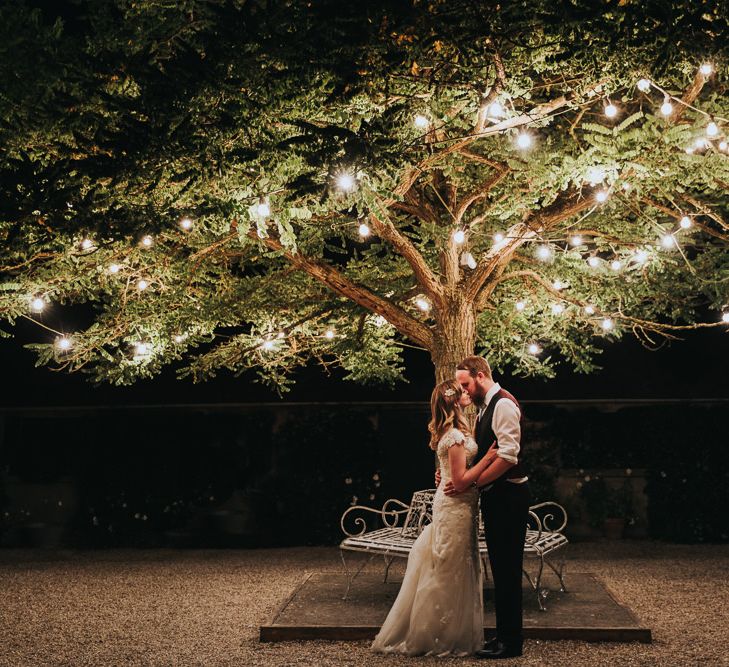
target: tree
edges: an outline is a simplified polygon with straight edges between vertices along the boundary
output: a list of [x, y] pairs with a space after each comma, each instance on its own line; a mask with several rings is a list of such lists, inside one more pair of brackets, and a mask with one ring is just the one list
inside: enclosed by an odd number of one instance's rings
[[[176, 364], [180, 375], [203, 379], [221, 370], [257, 369], [262, 379], [285, 389], [291, 370], [313, 358], [343, 367], [351, 380], [391, 382], [401, 375], [401, 347], [409, 344], [429, 351], [438, 381], [451, 376], [458, 359], [477, 350], [521, 373], [550, 375], [558, 357], [584, 372], [593, 369], [601, 338], [633, 333], [651, 346], [691, 328], [725, 325], [729, 286], [727, 184], [726, 15], [712, 2], [551, 2], [381, 1], [364, 3], [200, 0], [178, 3], [78, 0], [50, 8], [23, 3], [2, 9], [0, 208], [0, 316], [9, 323], [25, 316], [54, 331], [56, 338], [35, 346], [40, 362], [121, 384]], [[93, 314], [88, 326], [67, 332], [50, 325], [41, 312], [80, 302]]]

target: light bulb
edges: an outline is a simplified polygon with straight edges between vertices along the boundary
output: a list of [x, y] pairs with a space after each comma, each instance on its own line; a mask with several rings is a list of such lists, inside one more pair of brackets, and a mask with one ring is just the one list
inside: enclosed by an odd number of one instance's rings
[[465, 240], [465, 232], [462, 230], [456, 230], [453, 234], [453, 241], [457, 244], [462, 244]]
[[590, 167], [587, 172], [586, 177], [590, 185], [595, 185], [599, 183], [602, 183], [606, 175], [604, 170], [600, 167]]
[[595, 312], [595, 308], [591, 305], [586, 305], [584, 309], [586, 314], [591, 315], [593, 315]]
[[691, 219], [687, 216], [683, 216], [680, 220], [680, 225], [682, 229], [687, 229], [691, 227], [692, 223]]
[[596, 193], [595, 198], [597, 202], [602, 203], [606, 201], [608, 197], [608, 192], [605, 190], [601, 190]]
[[528, 352], [533, 355], [537, 355], [541, 351], [539, 346], [537, 344], [533, 343], [528, 346]]
[[354, 189], [356, 184], [355, 178], [351, 173], [347, 172], [343, 172], [336, 177], [336, 183], [337, 187], [343, 191], [348, 192]]
[[35, 297], [31, 302], [31, 309], [35, 312], [39, 313], [43, 311], [46, 305], [45, 300], [39, 297]]
[[367, 238], [371, 233], [371, 231], [368, 225], [364, 223], [361, 223], [358, 228], [359, 235], [363, 238]]
[[66, 351], [70, 349], [72, 345], [71, 340], [65, 336], [61, 336], [56, 342], [57, 347], [62, 351]]
[[428, 312], [429, 311], [431, 307], [429, 302], [423, 298], [417, 298], [416, 301], [416, 305], [420, 310], [424, 312]]
[[564, 312], [564, 307], [562, 304], [556, 303], [558, 304], [553, 304], [551, 308], [553, 314], [558, 315]]
[[650, 90], [651, 84], [650, 80], [645, 78], [641, 78], [637, 83], [637, 88], [642, 92], [647, 92]]
[[537, 247], [536, 253], [538, 258], [543, 261], [546, 261], [550, 259], [552, 252], [549, 246], [541, 245]]
[[696, 138], [695, 143], [694, 141], [695, 148], [700, 150], [703, 149], [707, 148], [709, 146], [709, 142], [704, 138], [702, 137], [698, 137], [700, 138]]
[[690, 146], [685, 149], [685, 152], [690, 155], [694, 153], [695, 152], [695, 148], [692, 146]]
[[525, 302], [523, 301], [517, 301], [515, 304], [515, 309], [520, 312], [524, 310], [526, 306]]
[[185, 217], [180, 220], [179, 224], [182, 229], [187, 231], [191, 229], [193, 225], [192, 221], [189, 217]]
[[174, 338], [175, 343], [179, 343], [178, 344], [184, 341], [185, 337], [186, 336], [182, 335], [178, 334], [179, 335], [175, 335]]
[[722, 315], [722, 321], [725, 323], [729, 323], [729, 312], [724, 312]]
[[577, 246], [581, 245], [583, 241], [581, 236], [579, 235], [575, 235], [571, 237], [569, 241], [572, 246]]
[[719, 129], [717, 124], [716, 123], [712, 121], [707, 125], [706, 132], [707, 136], [711, 137], [715, 137], [719, 133]]
[[108, 269], [109, 273], [114, 274], [118, 273], [119, 272], [121, 267], [117, 264], [116, 263], [112, 263], [109, 267]]
[[135, 344], [135, 353], [140, 356], [146, 355], [149, 351], [149, 347], [146, 343], [140, 342], [139, 342]]
[[670, 116], [673, 111], [673, 107], [667, 96], [660, 108], [661, 113], [665, 116]]
[[387, 324], [387, 319], [380, 315], [377, 315], [373, 320], [374, 325], [379, 328]]
[[140, 279], [137, 283], [137, 287], [139, 291], [141, 291], [145, 290], [148, 286], [148, 282], [144, 279]]
[[669, 249], [675, 247], [675, 240], [673, 236], [668, 234], [661, 237], [661, 243], [663, 247]]
[[590, 267], [595, 268], [599, 265], [599, 260], [596, 256], [592, 256], [587, 260]]
[[149, 235], [145, 235], [142, 239], [141, 241], [142, 245], [146, 247], [150, 247], [153, 243], [153, 237]]
[[85, 250], [88, 250], [92, 248], [94, 244], [92, 240], [87, 238], [81, 242], [81, 248]]
[[505, 115], [504, 109], [502, 105], [498, 102], [493, 102], [488, 108], [487, 115], [493, 117], [501, 117]]
[[727, 150], [728, 145], [726, 141], [721, 141], [718, 146], [720, 150], [725, 151]]
[[525, 132], [520, 132], [517, 136], [516, 142], [518, 147], [521, 149], [527, 149], [531, 147], [533, 141], [531, 135]]
[[264, 200], [259, 203], [256, 208], [257, 213], [260, 217], [264, 218], [268, 218], [270, 216], [271, 212], [270, 206], [268, 202]]
[[635, 256], [635, 260], [640, 263], [644, 262], [648, 259], [648, 255], [647, 251], [641, 249], [636, 252]]
[[476, 260], [470, 252], [466, 252], [461, 255], [461, 265], [466, 266], [472, 270], [476, 268], [477, 264]]
[[333, 330], [330, 329], [325, 332], [325, 338], [329, 340], [332, 340], [335, 336], [335, 334]]
[[562, 290], [565, 286], [566, 285], [559, 280], [555, 280], [553, 283], [553, 288], [557, 290]]
[[712, 64], [708, 63], [704, 63], [700, 66], [699, 70], [701, 74], [705, 76], [709, 76], [713, 72], [713, 68]]
[[609, 118], [613, 118], [617, 115], [618, 111], [618, 109], [614, 104], [610, 103], [605, 107], [604, 111], [605, 115]]
[[261, 347], [266, 351], [270, 351], [274, 349], [275, 345], [275, 341], [268, 339], [262, 343]]
[[495, 243], [502, 243], [505, 239], [505, 237], [503, 233], [498, 232], [493, 236]]
[[621, 261], [615, 260], [611, 263], [611, 269], [615, 271], [619, 271], [622, 267]]
[[605, 318], [602, 322], [601, 325], [604, 330], [608, 331], [613, 329], [614, 325], [614, 324], [613, 320], [609, 318]]
[[421, 114], [417, 114], [414, 119], [414, 124], [417, 128], [422, 129], [426, 129], [429, 127], [430, 123], [427, 117]]

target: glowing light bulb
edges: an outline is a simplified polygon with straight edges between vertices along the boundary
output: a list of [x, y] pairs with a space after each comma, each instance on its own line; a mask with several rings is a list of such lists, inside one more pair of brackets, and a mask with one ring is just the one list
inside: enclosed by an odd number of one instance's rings
[[142, 239], [141, 242], [143, 246], [148, 247], [152, 246], [153, 242], [153, 238], [149, 235], [145, 235]]
[[472, 270], [476, 268], [477, 264], [476, 260], [470, 252], [462, 253], [461, 258], [460, 264], [467, 267]]
[[713, 65], [709, 63], [704, 63], [700, 66], [699, 70], [702, 75], [707, 76], [711, 75], [713, 71]]
[[584, 309], [586, 314], [591, 315], [593, 315], [595, 312], [595, 308], [591, 305], [586, 305]]
[[683, 216], [680, 220], [680, 227], [683, 229], [687, 229], [691, 227], [692, 223], [691, 219], [687, 216]]
[[56, 342], [57, 347], [62, 351], [66, 351], [70, 349], [72, 345], [72, 343], [70, 339], [64, 336], [58, 338]]
[[570, 238], [569, 243], [573, 246], [577, 246], [581, 245], [583, 241], [581, 236], [579, 235], [574, 235]]
[[92, 240], [87, 238], [81, 242], [81, 248], [85, 250], [88, 250], [92, 248], [94, 244]]
[[526, 306], [525, 302], [523, 301], [517, 301], [515, 304], [515, 309], [520, 312], [524, 310]]
[[541, 245], [537, 247], [536, 254], [538, 258], [543, 261], [548, 261], [552, 254], [551, 248], [545, 245]]
[[139, 356], [143, 356], [149, 353], [150, 350], [148, 344], [143, 342], [139, 342], [135, 344], [135, 354]]
[[387, 324], [387, 319], [380, 315], [377, 315], [373, 320], [374, 325], [379, 328]]
[[462, 230], [456, 230], [453, 234], [453, 241], [457, 244], [462, 244], [465, 240], [465, 232]]
[[664, 248], [669, 249], [673, 248], [675, 245], [675, 240], [673, 236], [669, 234], [662, 236], [661, 240], [661, 244]]
[[595, 198], [597, 202], [602, 203], [606, 201], [608, 197], [608, 192], [605, 190], [601, 190], [596, 193]]
[[707, 136], [712, 137], [714, 137], [718, 135], [719, 131], [718, 125], [714, 122], [712, 121], [707, 125], [706, 132]]
[[430, 123], [427, 117], [421, 114], [417, 114], [414, 119], [414, 124], [417, 128], [422, 129], [426, 129], [429, 127]]
[[640, 91], [645, 93], [649, 91], [651, 86], [651, 82], [649, 79], [643, 78], [637, 82], [637, 86]]
[[533, 343], [528, 346], [528, 350], [529, 354], [535, 355], [539, 354], [541, 350], [539, 346], [535, 343]]
[[257, 205], [256, 209], [257, 215], [263, 218], [268, 218], [271, 213], [270, 205], [267, 201], [263, 200]]
[[729, 323], [729, 312], [724, 312], [722, 315], [722, 321], [725, 323]]
[[185, 336], [179, 334], [174, 336], [174, 342], [179, 344], [180, 343], [184, 341], [185, 337]]
[[725, 151], [727, 150], [728, 145], [726, 141], [721, 141], [718, 146], [720, 150]]
[[505, 113], [504, 107], [498, 102], [492, 102], [488, 108], [487, 115], [491, 117], [504, 117]]
[[505, 237], [503, 233], [497, 232], [494, 236], [494, 242], [498, 244], [503, 242], [505, 239]]
[[590, 267], [595, 268], [599, 265], [599, 260], [596, 256], [592, 256], [587, 260]]
[[186, 231], [191, 229], [193, 225], [192, 221], [189, 217], [185, 217], [180, 220], [179, 224], [182, 229]]
[[563, 289], [566, 285], [559, 280], [554, 280], [553, 285], [554, 289], [559, 290]]
[[429, 302], [426, 299], [422, 298], [417, 298], [415, 304], [416, 302], [416, 305], [420, 310], [424, 312], [428, 312], [430, 310], [431, 306]]
[[700, 137], [696, 139], [694, 144], [696, 149], [700, 149], [699, 150], [707, 148], [709, 146], [709, 142], [704, 138]]
[[551, 310], [553, 314], [558, 315], [564, 312], [564, 306], [561, 304], [557, 303], [552, 305]]
[[366, 238], [370, 236], [371, 232], [371, 231], [368, 225], [364, 223], [363, 223], [359, 225], [358, 230], [359, 235], [363, 238]]
[[114, 274], [118, 273], [119, 272], [121, 267], [117, 264], [116, 263], [112, 263], [108, 268], [109, 273]]
[[611, 263], [611, 269], [615, 271], [619, 271], [622, 267], [621, 261], [615, 260]]
[[613, 320], [609, 318], [605, 318], [602, 322], [601, 325], [604, 330], [608, 331], [613, 329], [614, 328], [614, 324]]
[[685, 152], [690, 155], [694, 153], [695, 152], [695, 148], [691, 146], [685, 149]]
[[524, 150], [530, 148], [533, 142], [531, 135], [526, 132], [520, 132], [517, 136], [516, 143], [519, 148]]
[[673, 106], [670, 102], [668, 97], [665, 97], [663, 103], [660, 108], [661, 113], [665, 116], [670, 116], [673, 112]]
[[635, 256], [635, 260], [640, 263], [644, 263], [648, 258], [648, 252], [642, 249], [636, 252]]
[[618, 111], [618, 109], [614, 104], [610, 103], [605, 107], [604, 111], [605, 115], [609, 118], [613, 118], [617, 115]]
[[263, 350], [268, 351], [272, 351], [275, 347], [275, 342], [274, 340], [266, 339], [268, 340], [264, 340], [261, 346]]
[[330, 329], [325, 332], [325, 338], [329, 340], [332, 340], [335, 336], [335, 335], [334, 331]]
[[147, 281], [143, 279], [140, 279], [137, 283], [137, 289], [140, 291], [144, 291], [148, 286], [149, 285]]
[[354, 177], [351, 173], [347, 172], [343, 172], [336, 177], [336, 184], [338, 188], [345, 192], [351, 191], [355, 188], [356, 182]]
[[46, 305], [45, 300], [39, 297], [35, 297], [31, 302], [31, 309], [35, 312], [39, 313], [43, 311]]

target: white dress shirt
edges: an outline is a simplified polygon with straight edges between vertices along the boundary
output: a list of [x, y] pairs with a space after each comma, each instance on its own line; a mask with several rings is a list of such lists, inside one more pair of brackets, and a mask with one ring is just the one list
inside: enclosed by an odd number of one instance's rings
[[[492, 427], [497, 439], [498, 444], [497, 455], [512, 464], [517, 464], [520, 447], [521, 430], [520, 423], [521, 414], [519, 408], [514, 401], [506, 398], [500, 398], [496, 404], [493, 412]], [[500, 384], [496, 383], [487, 392], [483, 406], [477, 412], [479, 421], [486, 411], [492, 399], [501, 389]], [[506, 480], [513, 483], [525, 483], [529, 477], [515, 478]], [[491, 487], [487, 484], [486, 489]]]

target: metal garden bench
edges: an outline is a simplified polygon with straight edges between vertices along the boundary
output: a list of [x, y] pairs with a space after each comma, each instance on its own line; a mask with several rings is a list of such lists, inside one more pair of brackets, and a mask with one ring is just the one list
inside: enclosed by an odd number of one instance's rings
[[[356, 505], [348, 508], [341, 517], [340, 526], [347, 537], [340, 543], [340, 553], [347, 577], [347, 587], [344, 598], [348, 597], [354, 579], [374, 556], [383, 554], [385, 561], [384, 581], [387, 582], [388, 573], [393, 560], [398, 557], [407, 557], [415, 540], [422, 530], [432, 519], [432, 505], [435, 489], [415, 491], [409, 505], [397, 499], [389, 499], [383, 505], [381, 510], [364, 506]], [[525, 558], [537, 559], [537, 570], [534, 577], [524, 568], [523, 573], [536, 595], [540, 610], [546, 611], [543, 602], [549, 591], [541, 585], [545, 565], [552, 570], [559, 579], [560, 591], [566, 592], [563, 574], [564, 566], [563, 556], [556, 566], [549, 557], [569, 543], [563, 532], [567, 523], [567, 511], [556, 502], [543, 502], [530, 507], [524, 551]], [[349, 569], [344, 552], [359, 552], [371, 555], [352, 574]], [[479, 517], [479, 553], [487, 576], [487, 550], [482, 522]], [[356, 513], [370, 512], [380, 519], [384, 527], [368, 530], [366, 519]], [[352, 521], [355, 527], [351, 532], [345, 525], [345, 521]]]

